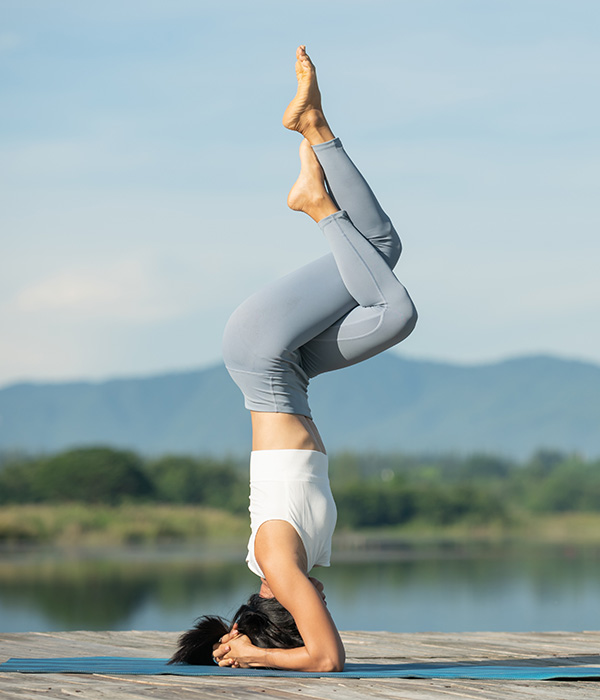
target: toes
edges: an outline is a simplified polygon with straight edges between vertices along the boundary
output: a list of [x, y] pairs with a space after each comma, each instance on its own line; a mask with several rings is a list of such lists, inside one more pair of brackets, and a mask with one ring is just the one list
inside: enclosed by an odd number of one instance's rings
[[296, 56], [299, 61], [306, 64], [306, 63], [310, 64], [310, 59], [305, 50], [306, 46], [300, 46], [297, 50]]

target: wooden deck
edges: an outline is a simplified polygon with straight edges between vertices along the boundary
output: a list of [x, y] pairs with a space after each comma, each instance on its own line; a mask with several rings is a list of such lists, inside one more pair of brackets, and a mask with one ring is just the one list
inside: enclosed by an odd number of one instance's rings
[[[158, 698], [194, 700], [209, 698], [249, 699], [256, 698], [323, 700], [362, 700], [366, 698], [420, 700], [435, 698], [502, 700], [540, 698], [547, 700], [600, 698], [600, 682], [434, 680], [386, 679], [363, 680], [331, 678], [300, 679], [288, 678], [231, 678], [166, 676], [133, 676], [0, 673], [0, 699], [5, 700], [32, 698], [73, 698], [123, 700]], [[424, 662], [483, 662], [504, 665], [600, 665], [600, 632], [564, 633], [473, 633], [451, 634], [440, 633], [396, 634], [372, 632], [346, 632], [342, 634], [350, 662], [371, 661], [397, 663]], [[109, 656], [168, 657], [174, 648], [177, 633], [131, 631], [127, 632], [82, 632], [0, 634], [0, 663], [11, 657]]]

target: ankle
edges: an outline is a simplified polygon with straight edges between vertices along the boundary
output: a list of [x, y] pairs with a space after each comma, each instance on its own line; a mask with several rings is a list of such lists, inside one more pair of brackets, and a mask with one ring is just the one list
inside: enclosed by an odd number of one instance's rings
[[303, 116], [303, 127], [301, 131], [302, 135], [308, 140], [311, 145], [319, 144], [333, 139], [334, 135], [330, 128], [328, 123], [321, 110], [311, 110]]
[[305, 210], [306, 213], [318, 224], [323, 219], [335, 213], [339, 210], [328, 195], [324, 195], [323, 197], [315, 198]]

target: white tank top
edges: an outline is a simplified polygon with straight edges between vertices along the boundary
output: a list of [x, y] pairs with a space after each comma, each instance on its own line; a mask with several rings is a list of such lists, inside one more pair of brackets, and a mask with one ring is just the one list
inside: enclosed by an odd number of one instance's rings
[[254, 544], [257, 531], [264, 522], [271, 520], [282, 520], [288, 522], [295, 528], [305, 548], [307, 559], [307, 574], [315, 565], [330, 566], [331, 541], [337, 518], [337, 511], [329, 483], [327, 455], [317, 451], [289, 449], [252, 451], [250, 463], [250, 498], [251, 534], [248, 546], [247, 564], [251, 571], [260, 577], [265, 578], [255, 558]]

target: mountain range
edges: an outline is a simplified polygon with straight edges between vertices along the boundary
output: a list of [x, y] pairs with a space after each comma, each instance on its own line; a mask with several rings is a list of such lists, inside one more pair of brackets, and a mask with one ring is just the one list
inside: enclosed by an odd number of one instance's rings
[[[592, 457], [600, 454], [600, 365], [546, 356], [522, 357], [494, 363], [468, 366], [404, 358], [390, 351], [359, 365], [313, 379], [309, 393], [314, 418], [330, 451], [400, 451], [405, 453], [484, 452], [522, 458], [541, 448], [576, 451]], [[21, 450], [32, 453], [53, 452], [73, 446], [102, 444], [133, 449], [148, 456], [169, 453], [239, 455], [250, 450], [249, 419], [240, 393], [221, 364], [200, 370], [96, 382], [17, 383], [0, 389], [0, 450]]]

